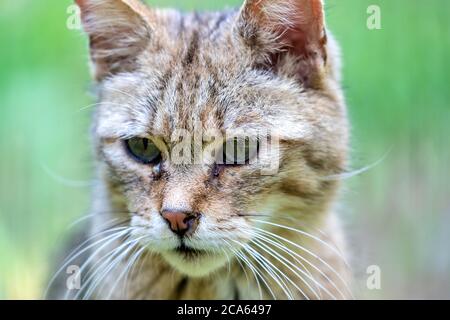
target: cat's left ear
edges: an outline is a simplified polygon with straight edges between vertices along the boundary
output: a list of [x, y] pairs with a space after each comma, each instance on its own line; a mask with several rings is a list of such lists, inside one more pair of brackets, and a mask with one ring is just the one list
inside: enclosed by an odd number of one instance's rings
[[315, 82], [320, 81], [321, 74], [325, 69], [327, 61], [327, 38], [325, 28], [322, 0], [246, 0], [242, 8], [236, 24], [236, 30], [244, 45], [255, 58], [257, 63], [277, 71], [286, 73], [291, 69], [304, 85], [313, 86]]
[[147, 45], [151, 34], [150, 22], [151, 10], [138, 0], [74, 0], [80, 9], [82, 22], [84, 29], [89, 37], [90, 44], [91, 58], [93, 65], [94, 77], [99, 81], [108, 75], [132, 68], [133, 61], [137, 56]]

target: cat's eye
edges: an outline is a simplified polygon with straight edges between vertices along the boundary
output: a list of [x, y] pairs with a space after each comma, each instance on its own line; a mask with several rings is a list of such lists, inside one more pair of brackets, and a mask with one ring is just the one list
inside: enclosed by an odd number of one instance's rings
[[145, 138], [134, 137], [125, 141], [126, 148], [129, 154], [138, 161], [139, 161], [145, 164], [158, 164], [161, 160], [161, 153], [157, 146], [150, 140]]
[[249, 164], [252, 159], [254, 159], [258, 152], [259, 148], [259, 143], [257, 139], [252, 139], [247, 137], [243, 138], [236, 137], [228, 140], [222, 145], [222, 151], [219, 155], [218, 164], [233, 165], [240, 165]]

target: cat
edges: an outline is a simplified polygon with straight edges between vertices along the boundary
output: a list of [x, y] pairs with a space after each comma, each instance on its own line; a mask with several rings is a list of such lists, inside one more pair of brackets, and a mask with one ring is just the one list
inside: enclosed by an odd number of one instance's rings
[[[346, 262], [347, 253], [343, 232], [335, 211], [340, 182], [337, 177], [347, 169], [349, 132], [345, 101], [340, 85], [340, 55], [338, 45], [325, 26], [322, 0], [246, 0], [240, 9], [219, 12], [185, 13], [170, 9], [151, 8], [138, 0], [76, 0], [89, 41], [93, 77], [98, 86], [98, 100], [93, 117], [92, 136], [97, 166], [90, 225], [52, 279], [47, 297], [57, 299], [345, 299], [352, 297], [350, 268]], [[76, 265], [79, 287], [70, 287], [66, 267]], [[207, 153], [198, 162], [174, 161], [181, 149], [185, 161]], [[203, 131], [200, 140], [191, 139], [193, 131]], [[179, 143], [187, 134], [189, 142], [180, 148]], [[215, 138], [208, 140], [204, 132], [215, 132]], [[268, 173], [264, 165], [274, 164]]]

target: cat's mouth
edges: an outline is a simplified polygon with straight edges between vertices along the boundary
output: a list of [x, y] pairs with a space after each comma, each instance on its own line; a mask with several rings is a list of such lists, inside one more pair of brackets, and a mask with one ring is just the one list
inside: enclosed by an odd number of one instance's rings
[[190, 247], [183, 243], [181, 243], [174, 251], [178, 254], [182, 256], [187, 259], [193, 259], [198, 258], [202, 256], [207, 253], [203, 250], [201, 250]]
[[189, 276], [198, 277], [206, 276], [207, 275], [223, 266], [227, 260], [226, 256], [216, 252], [195, 248], [182, 242], [174, 249], [162, 252], [162, 255], [169, 264], [180, 272]]

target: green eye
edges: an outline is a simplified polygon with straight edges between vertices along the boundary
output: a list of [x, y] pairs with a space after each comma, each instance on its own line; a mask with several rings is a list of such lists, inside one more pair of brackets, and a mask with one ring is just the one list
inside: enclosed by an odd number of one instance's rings
[[257, 155], [259, 147], [258, 139], [242, 138], [238, 138], [236, 137], [225, 142], [222, 147], [222, 154], [221, 152], [222, 159], [219, 159], [220, 163], [218, 164], [233, 165], [240, 165], [247, 164]]
[[132, 157], [141, 162], [145, 164], [158, 164], [161, 160], [161, 151], [157, 148], [155, 144], [148, 139], [144, 138], [135, 137], [125, 141], [126, 146], [127, 150]]

